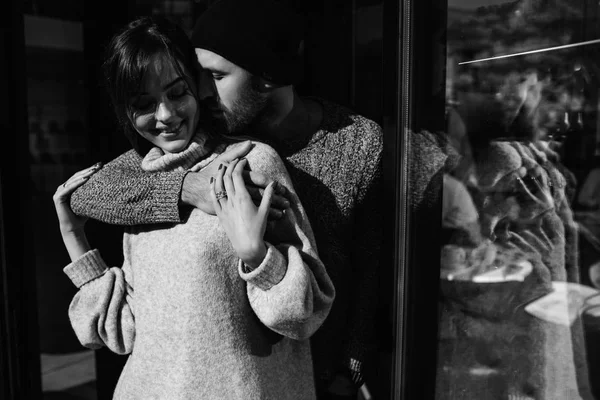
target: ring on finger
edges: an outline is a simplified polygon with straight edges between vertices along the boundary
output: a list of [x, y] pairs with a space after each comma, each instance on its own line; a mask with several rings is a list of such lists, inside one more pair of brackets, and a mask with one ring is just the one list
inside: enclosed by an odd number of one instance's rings
[[227, 198], [227, 192], [225, 191], [220, 191], [216, 193], [216, 196], [217, 200], [220, 200], [224, 198]]

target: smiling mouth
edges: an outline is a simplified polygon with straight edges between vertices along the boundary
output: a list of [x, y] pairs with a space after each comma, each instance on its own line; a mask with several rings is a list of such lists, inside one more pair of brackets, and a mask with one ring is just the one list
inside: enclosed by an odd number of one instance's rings
[[159, 131], [159, 135], [169, 137], [178, 136], [181, 131], [183, 127], [185, 121], [181, 121], [176, 127], [172, 128], [173, 129]]

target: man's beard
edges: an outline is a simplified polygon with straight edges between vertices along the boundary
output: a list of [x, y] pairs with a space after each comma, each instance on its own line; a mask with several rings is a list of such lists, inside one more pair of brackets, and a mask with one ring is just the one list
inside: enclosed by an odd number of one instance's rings
[[268, 99], [266, 95], [255, 90], [249, 81], [247, 85], [242, 88], [239, 98], [232, 104], [231, 108], [228, 108], [219, 101], [218, 107], [221, 113], [218, 117], [214, 117], [212, 123], [215, 133], [223, 135], [237, 135], [247, 133], [249, 127], [253, 125], [259, 125], [265, 115], [265, 111], [267, 108]]

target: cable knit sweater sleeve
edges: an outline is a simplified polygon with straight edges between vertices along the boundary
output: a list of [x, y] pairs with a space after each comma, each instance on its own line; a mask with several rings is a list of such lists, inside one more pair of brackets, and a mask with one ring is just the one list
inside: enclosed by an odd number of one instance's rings
[[240, 276], [247, 281], [247, 292], [250, 304], [258, 317], [266, 326], [285, 336], [299, 340], [308, 338], [319, 328], [329, 313], [335, 294], [335, 290], [322, 262], [318, 256], [314, 236], [305, 212], [300, 202], [281, 159], [273, 149], [265, 145], [258, 143], [256, 147], [247, 157], [251, 169], [262, 173], [288, 188], [291, 207], [285, 211], [285, 217], [278, 221], [269, 223], [265, 237], [268, 249], [265, 259], [255, 270], [248, 271], [240, 261], [239, 268]]
[[83, 185], [74, 192], [71, 198], [71, 208], [76, 214], [90, 217], [106, 223], [122, 225], [138, 225], [169, 222], [174, 223], [180, 223], [179, 200], [185, 172], [180, 171], [147, 173], [141, 167], [142, 158], [134, 150], [130, 150], [108, 163], [96, 173]]
[[97, 250], [91, 250], [64, 268], [65, 273], [79, 289], [72, 301], [69, 308], [69, 316], [72, 327], [81, 344], [86, 347], [96, 349], [105, 346], [117, 354], [130, 354], [133, 348], [135, 336], [132, 277], [131, 270], [126, 259], [122, 268], [113, 267], [108, 268]]

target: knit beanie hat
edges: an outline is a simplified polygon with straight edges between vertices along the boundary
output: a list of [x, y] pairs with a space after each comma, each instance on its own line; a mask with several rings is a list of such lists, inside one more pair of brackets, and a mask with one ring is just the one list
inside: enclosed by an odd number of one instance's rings
[[298, 80], [302, 72], [301, 50], [304, 28], [302, 17], [278, 0], [220, 0], [208, 9], [198, 18], [191, 37], [194, 47], [212, 51], [253, 74], [264, 78], [276, 84], [293, 84]]

